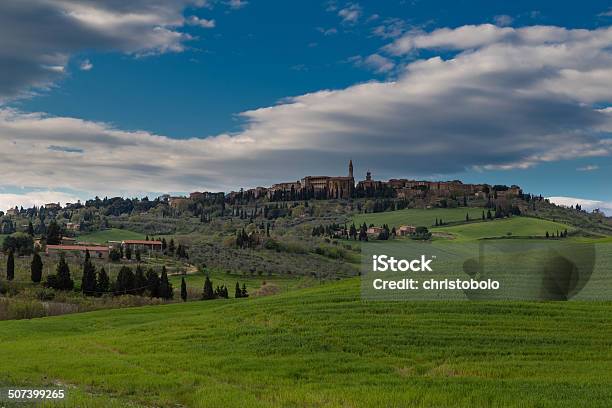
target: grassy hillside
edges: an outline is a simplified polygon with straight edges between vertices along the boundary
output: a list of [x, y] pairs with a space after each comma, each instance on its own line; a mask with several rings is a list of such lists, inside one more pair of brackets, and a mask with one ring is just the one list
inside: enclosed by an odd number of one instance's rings
[[545, 236], [547, 231], [551, 234], [556, 234], [557, 231], [561, 233], [566, 229], [570, 232], [575, 229], [571, 226], [551, 221], [527, 217], [511, 217], [513, 218], [490, 220], [490, 221], [443, 227], [439, 227], [432, 229], [432, 231], [449, 233], [460, 239], [476, 239], [488, 237], [492, 237], [513, 236], [517, 237], [540, 236]]
[[84, 242], [105, 243], [109, 241], [117, 241], [135, 239], [145, 239], [145, 234], [143, 234], [131, 231], [130, 230], [118, 229], [113, 228], [113, 229], [104, 230], [80, 235], [77, 237], [77, 241]]
[[464, 207], [448, 209], [439, 208], [425, 209], [407, 209], [388, 212], [361, 214], [354, 216], [353, 220], [357, 225], [365, 223], [368, 225], [372, 224], [377, 225], [387, 224], [391, 227], [393, 226], [398, 227], [402, 225], [426, 226], [429, 227], [434, 225], [436, 219], [446, 222], [464, 221], [468, 212], [471, 219], [481, 219], [484, 208], [466, 208]]
[[[300, 288], [310, 287], [319, 284], [315, 278], [309, 277], [294, 277], [282, 275], [275, 275], [271, 276], [265, 275], [251, 275], [233, 274], [213, 269], [208, 269], [207, 272], [212, 282], [214, 287], [224, 285], [229, 289], [230, 296], [234, 297], [236, 281], [241, 285], [246, 284], [247, 290], [251, 293], [263, 286], [267, 286], [269, 290], [275, 293], [283, 292]], [[206, 274], [202, 272], [184, 275], [170, 275], [170, 281], [175, 289], [180, 289], [181, 279], [185, 278], [187, 287], [194, 291], [199, 297], [203, 289]]]
[[347, 280], [264, 298], [201, 302], [107, 311], [32, 320], [0, 322], [0, 385], [61, 385], [68, 386], [69, 406], [178, 406], [201, 407], [237, 406], [256, 407], [363, 407], [516, 406], [527, 407], [607, 407], [612, 399], [612, 303], [410, 302], [383, 303], [359, 301], [358, 279]]

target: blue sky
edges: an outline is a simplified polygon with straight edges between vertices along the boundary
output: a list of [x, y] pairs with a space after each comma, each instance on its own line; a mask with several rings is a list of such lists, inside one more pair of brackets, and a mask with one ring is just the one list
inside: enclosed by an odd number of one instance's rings
[[[77, 7], [55, 0], [48, 2], [11, 0], [0, 6], [0, 33], [4, 47], [15, 46], [23, 50], [0, 53], [0, 65], [7, 74], [0, 85], [0, 139], [34, 162], [27, 175], [8, 159], [9, 174], [0, 185], [0, 205], [37, 200], [112, 194], [136, 195], [245, 187], [296, 178], [309, 173], [344, 173], [348, 158], [355, 159], [358, 176], [368, 168], [381, 177], [459, 178], [468, 182], [519, 184], [531, 192], [612, 203], [607, 176], [612, 169], [609, 119], [610, 93], [594, 91], [577, 97], [575, 89], [606, 87], [605, 66], [611, 51], [604, 46], [597, 49], [604, 57], [575, 55], [586, 64], [577, 64], [570, 53], [561, 60], [548, 61], [546, 54], [533, 54], [562, 76], [571, 71], [586, 73], [579, 81], [572, 77], [551, 84], [542, 68], [510, 72], [511, 64], [518, 64], [516, 49], [505, 50], [498, 72], [482, 71], [487, 75], [498, 75], [497, 82], [458, 77], [444, 86], [454, 57], [481, 70], [485, 55], [496, 47], [527, 47], [535, 53], [543, 46], [581, 46], [582, 35], [573, 29], [584, 29], [601, 42], [612, 20], [612, 2], [498, 1], [288, 1], [168, 1], [156, 8], [154, 2], [85, 1]], [[531, 81], [541, 83], [540, 94], [502, 104], [495, 112], [458, 111], [468, 97], [492, 98], [491, 106], [499, 102], [505, 81], [506, 92], [528, 92]], [[426, 94], [427, 105], [418, 106], [419, 98], [384, 86], [357, 88], [361, 84], [403, 84], [410, 90], [430, 80], [441, 88]], [[393, 118], [412, 113], [417, 117], [397, 124], [375, 119], [392, 112]], [[415, 67], [438, 58], [446, 64], [414, 73]], [[344, 131], [362, 118], [367, 133]], [[535, 40], [541, 26], [549, 27], [551, 39]], [[48, 34], [40, 23], [59, 25], [61, 33]], [[367, 119], [368, 102], [385, 112]], [[481, 150], [492, 137], [496, 148], [488, 155]], [[303, 115], [287, 108], [302, 104], [310, 108]], [[321, 98], [326, 90], [333, 90], [333, 106]], [[98, 183], [71, 179], [77, 171]], [[146, 153], [141, 157], [129, 149], [135, 143]], [[600, 73], [601, 86], [592, 82], [593, 73]], [[435, 34], [447, 28], [452, 40]], [[475, 27], [466, 39], [461, 27]], [[90, 170], [79, 167], [70, 163], [90, 163]], [[472, 42], [491, 33], [491, 41]], [[201, 149], [202, 161], [189, 155]], [[256, 143], [257, 149], [242, 148], [248, 142]], [[393, 144], [406, 149], [403, 155]], [[560, 149], [551, 149], [558, 139]], [[381, 148], [388, 143], [390, 153]]]
[[[186, 43], [188, 49], [181, 53], [172, 53], [146, 58], [134, 58], [118, 53], [83, 52], [73, 58], [76, 69], [81, 59], [90, 59], [95, 69], [86, 72], [73, 69], [68, 77], [58, 83], [58, 87], [37, 97], [20, 102], [18, 106], [28, 111], [41, 111], [62, 116], [70, 116], [113, 123], [124, 129], [142, 129], [176, 138], [213, 135], [239, 129], [240, 122], [234, 115], [245, 110], [272, 105], [283, 98], [329, 88], [339, 89], [374, 78], [384, 80], [387, 75], [370, 71], [349, 62], [350, 57], [371, 54], [390, 40], [372, 34], [372, 30], [385, 24], [386, 19], [399, 19], [409, 26], [421, 26], [427, 29], [493, 22], [496, 15], [512, 15], [514, 27], [538, 24], [556, 25], [569, 28], [592, 28], [608, 24], [612, 19], [596, 16], [607, 8], [599, 1], [581, 2], [579, 7], [569, 2], [547, 1], [359, 1], [363, 15], [359, 24], [344, 26], [336, 13], [328, 11], [329, 3], [313, 1], [278, 1], [252, 2], [240, 9], [233, 10], [218, 6], [186, 13], [215, 21], [215, 28], [186, 27], [185, 31], [199, 38]], [[317, 28], [337, 30], [337, 34], [322, 34]], [[367, 22], [374, 14], [380, 17]], [[337, 8], [347, 3], [338, 2]]]

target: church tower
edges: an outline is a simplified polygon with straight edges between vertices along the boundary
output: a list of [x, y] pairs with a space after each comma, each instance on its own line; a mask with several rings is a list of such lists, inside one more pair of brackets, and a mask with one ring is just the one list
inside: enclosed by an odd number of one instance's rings
[[353, 178], [353, 167], [352, 158], [349, 162], [349, 175], [347, 175], [351, 178]]

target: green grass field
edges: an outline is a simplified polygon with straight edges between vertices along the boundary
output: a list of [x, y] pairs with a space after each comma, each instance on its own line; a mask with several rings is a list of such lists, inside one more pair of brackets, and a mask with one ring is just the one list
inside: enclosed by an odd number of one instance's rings
[[77, 236], [77, 240], [80, 242], [84, 242], [105, 243], [109, 241], [118, 241], [134, 239], [145, 239], [146, 235], [142, 234], [128, 230], [118, 229], [113, 228], [113, 229], [98, 231]]
[[431, 230], [435, 232], [443, 232], [451, 234], [458, 239], [469, 240], [490, 237], [515, 236], [515, 237], [544, 236], [547, 231], [551, 234], [561, 233], [566, 229], [570, 232], [575, 229], [564, 224], [541, 219], [525, 217], [512, 217], [512, 218], [492, 220], [484, 222], [470, 223], [459, 225], [444, 227], [436, 227]]
[[609, 407], [612, 400], [612, 303], [548, 302], [366, 302], [359, 300], [359, 280], [351, 279], [263, 298], [200, 302], [96, 312], [24, 321], [0, 321], [0, 385], [67, 387], [69, 399], [64, 406], [106, 407], [111, 406], [213, 407], [226, 406], [265, 407], [482, 407], [486, 406], [547, 407]]
[[373, 224], [379, 226], [383, 224], [398, 227], [401, 225], [409, 225], [430, 227], [435, 225], [435, 219], [441, 219], [445, 222], [465, 221], [466, 215], [468, 212], [471, 219], [481, 219], [483, 210], [486, 214], [486, 209], [480, 208], [466, 208], [465, 207], [448, 209], [439, 208], [425, 209], [405, 209], [396, 211], [376, 213], [360, 214], [353, 217], [353, 220], [357, 226], [365, 222], [368, 225]]

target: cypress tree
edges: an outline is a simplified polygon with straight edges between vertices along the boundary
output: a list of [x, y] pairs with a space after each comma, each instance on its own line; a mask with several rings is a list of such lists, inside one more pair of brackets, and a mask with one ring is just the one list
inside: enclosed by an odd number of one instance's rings
[[159, 293], [160, 297], [164, 299], [172, 299], [173, 297], [173, 289], [171, 283], [170, 283], [168, 278], [167, 273], [165, 266], [163, 266], [162, 269], [161, 278], [160, 276]]
[[147, 287], [150, 297], [159, 297], [159, 285], [160, 287], [159, 277], [155, 271], [151, 268], [147, 271], [146, 277], [147, 283]]
[[65, 260], [65, 259], [62, 253], [57, 268], [57, 272], [56, 277], [57, 281], [57, 285], [56, 289], [65, 290], [72, 290], [74, 287], [74, 282], [71, 277], [69, 267]]
[[132, 250], [131, 252], [131, 247], [128, 245], [126, 245], [125, 252], [125, 257], [127, 260], [131, 260]]
[[171, 238], [169, 243], [168, 246], [168, 251], [170, 255], [174, 255], [175, 249], [175, 244], [173, 239]]
[[46, 243], [50, 245], [56, 245], [61, 243], [62, 234], [59, 225], [57, 224], [55, 220], [52, 220], [47, 228], [47, 236]]
[[246, 286], [246, 285], [244, 282], [242, 288], [241, 293], [241, 297], [245, 298], [249, 296]]
[[208, 276], [206, 276], [203, 292], [202, 298], [203, 300], [207, 300], [214, 299], [215, 298], [212, 281], [210, 280]]
[[102, 267], [99, 272], [97, 276], [96, 289], [97, 295], [101, 295], [108, 292], [110, 288], [110, 280], [104, 268], [105, 267]]
[[141, 266], [142, 265], [137, 265], [135, 273], [134, 284], [134, 290], [135, 294], [137, 294], [142, 295], [146, 289], [147, 285], [147, 280], [145, 277], [144, 272]]
[[185, 303], [187, 300], [187, 290], [186, 283], [184, 277], [183, 277], [181, 281], [181, 298]]
[[41, 281], [42, 277], [43, 265], [42, 260], [38, 252], [35, 252], [31, 263], [31, 278], [32, 282], [37, 283]]
[[241, 298], [242, 296], [242, 292], [240, 288], [240, 286], [238, 282], [236, 282], [235, 291], [235, 298]]
[[117, 276], [116, 282], [115, 289], [118, 294], [125, 294], [132, 293], [134, 286], [134, 279], [135, 281], [134, 275], [131, 269], [127, 266], [123, 266], [120, 270]]
[[87, 249], [85, 255], [85, 260], [83, 266], [83, 272], [82, 277], [81, 288], [82, 292], [86, 295], [94, 295], [96, 290], [96, 277], [95, 268], [93, 264], [91, 263], [90, 254]]
[[15, 267], [13, 250], [9, 250], [7, 261], [7, 280], [13, 280], [14, 278]]

